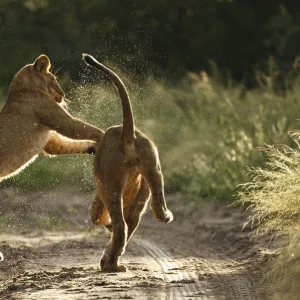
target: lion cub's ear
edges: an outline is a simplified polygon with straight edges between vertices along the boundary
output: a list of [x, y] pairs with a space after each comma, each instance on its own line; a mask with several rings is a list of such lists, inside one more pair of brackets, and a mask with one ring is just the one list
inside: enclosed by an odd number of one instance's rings
[[50, 59], [45, 55], [43, 54], [39, 56], [34, 63], [34, 65], [35, 69], [39, 72], [47, 73], [49, 70], [51, 66]]

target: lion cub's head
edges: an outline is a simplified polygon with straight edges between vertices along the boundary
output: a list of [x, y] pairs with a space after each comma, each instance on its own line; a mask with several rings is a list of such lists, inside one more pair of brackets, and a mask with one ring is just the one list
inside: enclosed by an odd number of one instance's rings
[[50, 72], [51, 64], [49, 59], [46, 55], [42, 54], [37, 58], [33, 64], [29, 64], [24, 67], [16, 74], [10, 87], [10, 91], [14, 91], [23, 92], [21, 91], [30, 92], [38, 92], [45, 93], [51, 96], [58, 102], [62, 102], [64, 95], [64, 93], [57, 81], [55, 76]]

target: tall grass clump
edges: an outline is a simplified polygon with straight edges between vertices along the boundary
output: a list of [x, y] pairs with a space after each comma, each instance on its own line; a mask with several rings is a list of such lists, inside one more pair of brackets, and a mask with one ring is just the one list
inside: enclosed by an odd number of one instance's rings
[[241, 190], [238, 194], [239, 198], [238, 203], [250, 207], [253, 212], [247, 221], [255, 226], [257, 232], [271, 232], [279, 235], [281, 243], [281, 253], [274, 263], [266, 277], [266, 280], [272, 283], [271, 286], [274, 290], [274, 299], [299, 299], [300, 293], [300, 232], [299, 234], [300, 224], [300, 157], [299, 132], [295, 131], [290, 133], [296, 144], [296, 148], [292, 148], [287, 146], [265, 146], [264, 150], [267, 157], [267, 161], [264, 167], [249, 168], [248, 171], [252, 181], [241, 185]]
[[267, 161], [264, 167], [248, 168], [248, 173], [251, 178], [250, 182], [240, 185], [241, 189], [238, 193], [239, 198], [238, 203], [243, 204], [247, 204], [247, 206], [252, 208], [253, 214], [250, 215], [248, 221], [256, 225], [257, 231], [262, 231], [266, 232], [276, 230], [284, 230], [299, 221], [300, 213], [300, 155], [298, 139], [299, 132], [291, 132], [298, 149], [294, 149], [286, 145], [276, 146], [266, 145], [263, 149], [267, 157]]
[[273, 263], [269, 271], [264, 279], [273, 290], [273, 295], [271, 300], [298, 300], [300, 297], [300, 287], [299, 283], [300, 279], [300, 243], [299, 224], [291, 227], [288, 232], [288, 237], [285, 241], [285, 243], [282, 247], [281, 252], [279, 256]]

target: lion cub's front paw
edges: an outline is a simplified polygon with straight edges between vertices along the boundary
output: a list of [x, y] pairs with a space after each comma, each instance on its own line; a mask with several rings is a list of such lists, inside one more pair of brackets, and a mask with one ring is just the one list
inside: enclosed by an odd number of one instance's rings
[[90, 154], [95, 155], [96, 151], [96, 147], [94, 146], [88, 146], [87, 150], [87, 154]]

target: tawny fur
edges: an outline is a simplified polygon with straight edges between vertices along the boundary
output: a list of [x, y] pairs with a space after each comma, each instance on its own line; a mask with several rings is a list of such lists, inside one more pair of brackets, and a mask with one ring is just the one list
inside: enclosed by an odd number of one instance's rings
[[19, 172], [35, 159], [39, 153], [43, 150], [50, 155], [77, 153], [93, 153], [96, 146], [103, 136], [103, 131], [82, 121], [71, 116], [62, 106], [64, 93], [57, 82], [55, 77], [49, 70], [51, 66], [49, 58], [45, 55], [40, 55], [33, 64], [26, 65], [16, 74], [11, 84], [8, 95], [7, 101], [0, 114], [0, 181]]
[[97, 225], [103, 225], [108, 227], [112, 233], [111, 239], [104, 251], [100, 264], [102, 271], [111, 272], [126, 271], [126, 267], [119, 264], [119, 258], [124, 252], [127, 243], [137, 227], [151, 195], [151, 206], [157, 220], [168, 223], [173, 220], [173, 215], [167, 208], [164, 196], [164, 190], [163, 177], [161, 170], [157, 148], [154, 143], [141, 132], [134, 127], [132, 111], [128, 94], [124, 85], [120, 78], [112, 71], [97, 61], [90, 55], [84, 54], [83, 59], [87, 64], [100, 70], [110, 77], [110, 78], [117, 86], [123, 106], [123, 125], [110, 127], [105, 133], [96, 150], [95, 166], [94, 173], [98, 193], [91, 205], [91, 219]]

